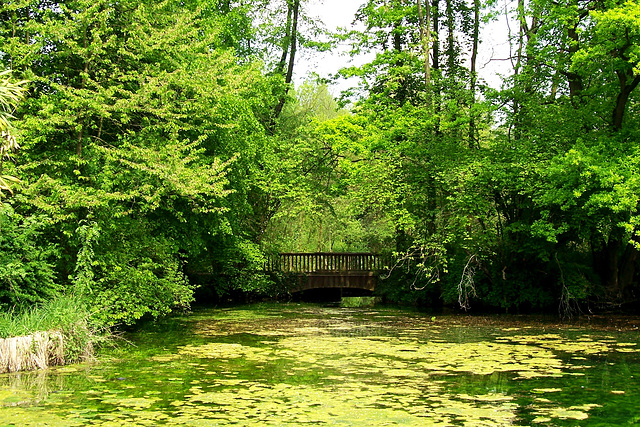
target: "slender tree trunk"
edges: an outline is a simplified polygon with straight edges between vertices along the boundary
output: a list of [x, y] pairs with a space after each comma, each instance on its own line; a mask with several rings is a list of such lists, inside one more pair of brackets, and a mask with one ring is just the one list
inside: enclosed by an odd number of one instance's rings
[[446, 0], [447, 36], [447, 45], [446, 49], [447, 61], [448, 72], [450, 76], [453, 76], [456, 67], [455, 36], [455, 23], [452, 0]]
[[[472, 99], [471, 102], [471, 106], [475, 105], [476, 101], [477, 69], [477, 57], [479, 40], [480, 10], [480, 0], [474, 0], [474, 16], [472, 40], [472, 53], [470, 63], [470, 90]], [[469, 147], [478, 147], [478, 141], [475, 117], [473, 109], [470, 114], [469, 131]]]
[[439, 58], [440, 54], [439, 30], [440, 30], [439, 25], [440, 24], [439, 19], [439, 0], [433, 0], [431, 11], [433, 23], [433, 33], [435, 36], [432, 41], [431, 45], [432, 49], [433, 62], [432, 63], [432, 70], [439, 70], [440, 68]]
[[291, 6], [291, 1], [287, 0], [287, 17], [285, 31], [285, 35], [282, 44], [282, 54], [280, 60], [277, 65], [275, 71], [279, 74], [283, 74], [285, 67], [290, 45], [291, 33], [291, 27], [292, 13], [293, 9]]
[[423, 14], [421, 0], [417, 0], [417, 7], [419, 20], [420, 34], [424, 57], [424, 78], [427, 101], [427, 104], [430, 108], [432, 104], [431, 90], [431, 72], [430, 53], [431, 31], [431, 13], [429, 0], [425, 0], [426, 8], [426, 20]]
[[[440, 75], [440, 40], [439, 36], [440, 28], [440, 0], [433, 0], [431, 7], [431, 12], [433, 23], [433, 34], [434, 36], [431, 41], [432, 55], [432, 75], [436, 76], [435, 83], [432, 79], [432, 88], [433, 94], [432, 96], [434, 108], [434, 112], [437, 118], [440, 111], [440, 95], [441, 95], [439, 79]], [[439, 123], [439, 119], [436, 119], [436, 122], [434, 126], [436, 135], [441, 134]]]
[[[517, 42], [516, 61], [514, 65], [512, 62], [514, 69], [514, 77], [517, 77], [520, 73], [523, 63], [524, 38], [527, 31], [527, 28], [525, 12], [525, 0], [518, 0], [517, 12], [517, 16], [519, 24]], [[520, 107], [519, 98], [517, 95], [513, 100], [513, 116], [518, 122], [520, 114]], [[512, 135], [512, 128], [514, 134], [513, 139], [520, 139], [520, 126], [522, 125], [517, 123], [509, 127], [509, 139]]]
[[429, 4], [429, 0], [425, 1], [426, 9], [426, 18], [422, 12], [422, 0], [417, 0], [416, 2], [418, 6], [418, 23], [420, 27], [420, 40], [422, 43], [422, 51], [424, 55], [424, 84], [428, 92], [431, 86], [431, 60], [430, 56], [431, 52], [431, 8]]
[[[572, 103], [576, 108], [580, 102], [580, 98], [583, 90], [583, 83], [581, 77], [575, 72], [567, 71], [566, 75], [569, 85], [569, 95]], [[567, 35], [571, 41], [569, 44], [569, 54], [571, 58], [579, 49], [579, 36], [577, 30], [577, 25], [568, 29]]]
[[514, 67], [514, 74], [517, 75], [519, 74], [522, 66], [523, 58], [524, 40], [527, 29], [526, 19], [525, 12], [525, 5], [524, 0], [518, 0], [518, 5], [517, 10], [519, 26], [518, 35], [518, 46], [516, 56], [516, 63]]
[[300, 4], [300, 0], [293, 0], [293, 17], [291, 29], [290, 49], [289, 60], [286, 77], [285, 80], [286, 84], [290, 84], [292, 80], [295, 58], [297, 51], [297, 30]]
[[397, 53], [402, 51], [402, 38], [399, 30], [398, 29], [400, 25], [400, 23], [395, 23], [394, 26], [394, 30], [392, 33], [392, 37], [394, 49]]
[[[292, 21], [287, 23], [290, 28], [287, 48], [288, 52], [288, 62], [287, 71], [285, 77], [285, 82], [287, 86], [285, 90], [285, 94], [281, 97], [275, 109], [274, 120], [280, 116], [286, 100], [286, 95], [288, 94], [292, 80], [293, 73], [297, 48], [297, 30], [299, 14], [300, 0], [293, 0], [288, 3], [290, 9], [288, 12], [288, 22], [290, 18]], [[284, 65], [287, 55], [283, 50], [283, 55], [281, 59], [282, 69], [284, 69]]]

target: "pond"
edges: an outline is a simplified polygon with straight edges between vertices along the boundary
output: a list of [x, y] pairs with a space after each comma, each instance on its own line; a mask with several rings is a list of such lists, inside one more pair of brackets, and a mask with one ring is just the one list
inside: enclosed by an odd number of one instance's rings
[[450, 315], [436, 316], [385, 308], [346, 308], [293, 304], [272, 304], [220, 309], [209, 309], [147, 325], [94, 362], [34, 372], [0, 375], [0, 426], [138, 426], [161, 425], [210, 426], [236, 425], [313, 426], [381, 426], [398, 425], [415, 426], [594, 425], [626, 425], [640, 423], [640, 345], [637, 318], [591, 318], [566, 324], [552, 318]]

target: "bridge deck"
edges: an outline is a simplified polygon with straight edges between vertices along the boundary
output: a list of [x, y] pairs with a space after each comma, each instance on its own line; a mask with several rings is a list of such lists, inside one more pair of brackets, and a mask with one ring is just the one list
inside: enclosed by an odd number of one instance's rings
[[280, 271], [290, 273], [300, 276], [299, 285], [293, 292], [310, 289], [321, 288], [358, 288], [373, 291], [377, 280], [377, 273], [384, 268], [383, 260], [380, 254], [366, 253], [335, 253], [322, 252], [318, 253], [282, 253], [271, 258], [267, 266], [268, 271]]

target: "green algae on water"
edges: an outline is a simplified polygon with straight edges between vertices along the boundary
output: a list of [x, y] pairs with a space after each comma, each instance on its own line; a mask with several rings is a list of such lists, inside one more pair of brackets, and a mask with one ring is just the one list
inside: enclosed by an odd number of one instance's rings
[[596, 425], [633, 423], [640, 393], [637, 380], [640, 374], [637, 337], [633, 333], [625, 334], [594, 330], [507, 323], [495, 318], [478, 325], [477, 319], [441, 316], [433, 321], [418, 314], [384, 309], [352, 309], [286, 305], [205, 311], [179, 319], [183, 329], [161, 333], [144, 332], [127, 337], [139, 347], [131, 348], [128, 357], [101, 362], [54, 370], [38, 377], [0, 376], [0, 426], [73, 425], [115, 426], [170, 425], [272, 425], [276, 426], [323, 425], [359, 426], [365, 418], [368, 425], [447, 426], [457, 425], [490, 426], [521, 425]]

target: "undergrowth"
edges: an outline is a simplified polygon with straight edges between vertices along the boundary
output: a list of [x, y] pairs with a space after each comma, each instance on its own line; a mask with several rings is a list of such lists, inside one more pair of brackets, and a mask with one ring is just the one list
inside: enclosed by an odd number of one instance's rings
[[91, 319], [91, 313], [86, 303], [80, 298], [73, 296], [60, 295], [49, 301], [21, 310], [16, 309], [0, 313], [0, 338], [16, 337], [29, 335], [41, 331], [53, 331], [62, 333], [64, 341], [64, 357], [67, 363], [91, 356], [95, 345], [107, 339], [107, 332], [99, 329]]

